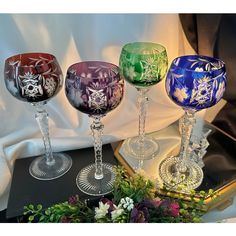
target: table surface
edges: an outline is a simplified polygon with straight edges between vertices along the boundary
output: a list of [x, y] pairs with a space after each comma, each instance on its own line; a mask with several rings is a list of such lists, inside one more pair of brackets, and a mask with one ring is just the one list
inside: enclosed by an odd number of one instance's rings
[[[79, 191], [76, 185], [75, 180], [79, 170], [85, 166], [94, 162], [94, 150], [92, 146], [91, 148], [81, 149], [64, 152], [72, 156], [73, 164], [71, 170], [63, 176], [57, 179], [49, 181], [42, 181], [34, 179], [29, 173], [28, 168], [35, 157], [21, 159], [17, 159], [15, 163], [15, 168], [13, 176], [8, 206], [7, 210], [0, 212], [0, 222], [17, 222], [15, 217], [23, 214], [23, 206], [31, 203], [36, 204], [42, 203], [44, 207], [47, 207], [58, 202], [66, 201], [71, 196], [77, 194], [83, 199], [94, 199]], [[236, 147], [236, 144], [227, 138], [222, 139], [222, 136], [217, 132], [212, 132], [210, 139], [211, 144], [208, 151], [218, 158], [223, 152], [223, 156], [227, 156], [227, 165], [233, 163], [233, 171], [226, 171], [225, 174], [236, 175], [235, 167], [236, 165], [236, 160], [234, 155]], [[235, 217], [236, 213], [236, 199], [233, 205], [224, 211], [222, 212], [217, 211], [216, 209], [206, 214], [205, 221], [214, 221], [214, 219], [223, 219], [229, 217]], [[103, 157], [104, 161], [109, 162], [113, 164], [117, 164], [117, 160], [115, 159], [113, 150], [115, 149], [118, 143], [113, 143], [111, 147], [111, 144], [103, 145]], [[219, 175], [217, 175], [217, 168], [222, 168], [218, 161], [216, 161], [214, 156], [212, 163], [216, 163], [216, 167], [214, 167], [208, 163], [207, 165], [213, 173], [215, 180], [219, 179]], [[231, 222], [236, 222], [236, 218], [228, 221]]]
[[[43, 204], [43, 207], [48, 207], [56, 203], [66, 201], [69, 197], [77, 194], [82, 199], [88, 199], [92, 200], [97, 198], [96, 197], [92, 197], [85, 194], [80, 191], [76, 185], [76, 177], [79, 171], [84, 167], [94, 162], [94, 151], [93, 147], [82, 149], [69, 151], [65, 152], [72, 158], [73, 164], [70, 170], [66, 174], [59, 178], [53, 180], [45, 181], [38, 180], [32, 177], [29, 173], [28, 169], [30, 164], [35, 157], [21, 159], [17, 159], [14, 166], [14, 170], [8, 204], [6, 215], [8, 219], [9, 218], [15, 217], [23, 214], [23, 206], [31, 204]], [[112, 164], [117, 164], [114, 154], [113, 150], [110, 144], [106, 144], [108, 145], [103, 145], [103, 161], [108, 162]]]

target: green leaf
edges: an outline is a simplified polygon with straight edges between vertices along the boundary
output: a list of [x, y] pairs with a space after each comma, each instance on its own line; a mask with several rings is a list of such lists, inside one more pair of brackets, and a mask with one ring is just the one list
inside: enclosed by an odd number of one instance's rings
[[34, 207], [31, 203], [28, 207], [29, 209], [34, 210]]
[[43, 215], [39, 218], [39, 222], [43, 222], [45, 218], [45, 216]]
[[45, 212], [45, 214], [49, 216], [51, 212], [50, 211], [48, 208]]
[[37, 210], [39, 210], [39, 211], [43, 209], [41, 208], [43, 208], [41, 204], [38, 204], [37, 206]]
[[28, 217], [28, 221], [31, 222], [34, 220], [34, 215], [32, 215]]
[[50, 222], [53, 222], [54, 218], [54, 214], [52, 214], [49, 219], [50, 219]]

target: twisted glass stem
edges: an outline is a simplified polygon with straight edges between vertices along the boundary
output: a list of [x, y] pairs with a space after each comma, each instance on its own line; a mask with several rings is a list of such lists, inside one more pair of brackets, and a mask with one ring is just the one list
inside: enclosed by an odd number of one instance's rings
[[102, 135], [104, 126], [101, 122], [101, 116], [92, 116], [93, 120], [93, 121], [90, 127], [91, 128], [94, 140], [95, 161], [95, 179], [101, 179], [105, 176], [103, 175], [102, 160]]
[[52, 152], [51, 144], [49, 135], [48, 118], [48, 114], [44, 107], [44, 103], [38, 103], [34, 104], [36, 111], [35, 118], [37, 122], [41, 132], [42, 133], [43, 141], [45, 149], [46, 164], [50, 166], [54, 164], [55, 162]]
[[189, 144], [193, 128], [193, 124], [194, 125], [196, 120], [194, 114], [195, 116], [195, 111], [193, 110], [187, 110], [186, 108], [184, 116], [181, 119], [180, 127], [181, 131], [181, 145], [179, 158], [180, 162], [178, 163], [176, 167], [178, 172], [183, 173], [187, 172], [187, 168], [186, 164], [189, 160]]
[[143, 161], [144, 149], [145, 129], [145, 125], [147, 110], [147, 105], [148, 99], [147, 95], [146, 95], [149, 90], [150, 89], [139, 89], [141, 88], [137, 89], [139, 93], [138, 101], [139, 117], [139, 139], [140, 155], [140, 159], [138, 164], [138, 168], [141, 169], [143, 165]]

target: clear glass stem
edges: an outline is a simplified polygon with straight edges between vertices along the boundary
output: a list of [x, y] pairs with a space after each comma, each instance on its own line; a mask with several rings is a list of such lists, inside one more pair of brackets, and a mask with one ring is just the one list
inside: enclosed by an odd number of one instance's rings
[[138, 89], [139, 93], [138, 101], [139, 117], [139, 135], [140, 145], [144, 143], [145, 133], [145, 123], [147, 110], [147, 106], [148, 98], [146, 94], [147, 93], [149, 89]]
[[147, 93], [149, 89], [139, 88], [137, 89], [139, 93], [138, 101], [139, 119], [139, 123], [138, 136], [139, 134], [140, 157], [141, 157], [139, 161], [138, 162], [138, 169], [142, 169], [143, 165], [143, 160], [141, 160], [143, 155], [144, 155], [144, 148], [145, 130], [145, 125], [147, 110], [147, 104], [148, 100]]
[[35, 103], [37, 104], [32, 104], [35, 106], [36, 110], [35, 118], [37, 122], [43, 137], [43, 139], [45, 150], [46, 164], [50, 166], [54, 164], [55, 162], [52, 152], [51, 144], [49, 135], [48, 118], [48, 114], [44, 107], [44, 104], [46, 103]]
[[180, 162], [178, 163], [176, 167], [178, 172], [183, 173], [185, 173], [187, 170], [186, 164], [189, 160], [189, 144], [193, 128], [194, 125], [196, 120], [195, 117], [195, 112], [194, 110], [186, 109], [185, 112], [184, 116], [182, 117], [180, 121], [181, 139], [181, 145], [179, 158]]
[[142, 155], [144, 155], [144, 148], [145, 130], [145, 125], [147, 110], [147, 105], [148, 99], [147, 95], [146, 95], [149, 90], [150, 89], [138, 88], [139, 95], [138, 100], [139, 118], [139, 137], [140, 155], [141, 157], [138, 164], [138, 168], [141, 169], [143, 165]]
[[91, 127], [92, 132], [94, 140], [95, 161], [95, 179], [101, 179], [104, 177], [102, 163], [102, 135], [104, 126], [101, 122], [101, 117], [103, 116], [93, 116], [92, 115], [93, 121], [90, 127]]

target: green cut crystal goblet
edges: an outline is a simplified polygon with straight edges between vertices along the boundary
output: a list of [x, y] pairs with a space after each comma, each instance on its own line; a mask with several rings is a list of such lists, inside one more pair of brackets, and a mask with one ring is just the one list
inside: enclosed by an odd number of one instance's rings
[[139, 116], [139, 131], [138, 136], [126, 139], [123, 144], [123, 149], [126, 154], [131, 157], [139, 160], [139, 164], [138, 169], [141, 169], [143, 164], [143, 160], [153, 159], [159, 152], [159, 146], [157, 141], [153, 138], [145, 136], [145, 124], [147, 108], [147, 103], [148, 99], [147, 94], [151, 86], [155, 85], [163, 79], [165, 75], [167, 70], [168, 62], [167, 53], [165, 47], [159, 44], [148, 42], [136, 42], [132, 43], [129, 43], [122, 47], [119, 64], [120, 68], [120, 72], [124, 79], [132, 85], [138, 90], [139, 94], [138, 100]]

